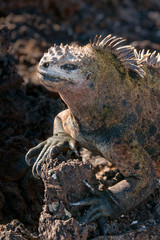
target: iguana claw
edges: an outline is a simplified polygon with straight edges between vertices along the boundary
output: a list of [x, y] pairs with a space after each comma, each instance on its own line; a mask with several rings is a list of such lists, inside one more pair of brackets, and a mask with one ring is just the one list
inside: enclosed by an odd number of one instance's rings
[[36, 155], [40, 153], [47, 141], [48, 140], [46, 140], [42, 142], [36, 146], [30, 149], [25, 156], [25, 159], [28, 165], [31, 165], [31, 159], [35, 157]]
[[54, 136], [49, 138], [35, 147], [30, 149], [27, 153], [25, 157], [26, 161], [30, 166], [31, 164], [31, 159], [37, 155], [38, 155], [38, 157], [34, 163], [32, 169], [32, 173], [35, 178], [40, 178], [41, 176], [41, 167], [49, 153], [51, 159], [54, 159], [60, 153], [66, 151], [70, 149], [73, 150], [78, 156], [78, 152], [76, 149], [76, 145], [74, 141], [72, 140], [70, 136], [62, 134], [59, 135], [54, 135]]
[[92, 194], [96, 195], [95, 196], [86, 198], [81, 201], [73, 203], [70, 203], [70, 206], [90, 206], [89, 210], [83, 216], [79, 221], [81, 225], [85, 225], [86, 224], [94, 221], [99, 219], [108, 217], [112, 215], [113, 207], [115, 210], [115, 207], [118, 208], [118, 202], [117, 200], [109, 190], [102, 192], [93, 188], [84, 180], [83, 181], [88, 189], [90, 190]]

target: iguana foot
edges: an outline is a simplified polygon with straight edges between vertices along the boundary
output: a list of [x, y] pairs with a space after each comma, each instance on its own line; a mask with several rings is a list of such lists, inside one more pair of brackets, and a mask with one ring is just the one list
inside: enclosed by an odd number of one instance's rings
[[70, 136], [63, 134], [58, 134], [60, 135], [55, 135], [42, 142], [38, 145], [37, 146], [30, 149], [27, 153], [25, 157], [26, 161], [30, 166], [31, 164], [31, 159], [36, 156], [38, 155], [38, 157], [34, 163], [32, 169], [33, 176], [36, 178], [40, 178], [41, 174], [41, 167], [45, 160], [49, 153], [50, 154], [50, 158], [54, 159], [59, 153], [64, 152], [70, 149], [75, 152], [75, 153], [78, 157], [78, 151], [77, 151], [75, 142]]
[[[91, 222], [96, 221], [94, 220], [104, 219], [104, 218], [112, 216], [112, 214], [115, 210], [115, 207], [118, 211], [119, 207], [119, 203], [118, 201], [109, 190], [105, 191], [94, 190], [84, 179], [83, 183], [84, 182], [86, 186], [94, 195], [93, 197], [88, 197], [81, 201], [73, 203], [70, 203], [71, 206], [90, 206], [89, 209], [80, 220], [79, 219], [80, 224], [84, 225]], [[105, 231], [104, 229], [103, 232]]]

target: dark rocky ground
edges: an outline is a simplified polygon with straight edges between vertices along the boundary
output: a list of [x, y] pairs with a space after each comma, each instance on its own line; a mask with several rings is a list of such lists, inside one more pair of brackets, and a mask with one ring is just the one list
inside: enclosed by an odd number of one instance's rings
[[[65, 157], [61, 156], [52, 163], [49, 158], [43, 169], [43, 181], [32, 178], [31, 169], [25, 162], [24, 157], [27, 150], [41, 141], [52, 135], [52, 123], [56, 114], [66, 107], [56, 93], [50, 93], [41, 86], [36, 74], [36, 67], [43, 53], [54, 43], [77, 42], [84, 45], [98, 33], [106, 35], [110, 33], [125, 37], [131, 43], [139, 49], [145, 48], [160, 50], [160, 0], [134, 0], [101, 0], [97, 1], [85, 0], [68, 0], [64, 1], [52, 0], [42, 1], [38, 0], [32, 1], [0, 0], [0, 128], [0, 235], [0, 239], [102, 239], [122, 240], [135, 239], [160, 239], [160, 221], [158, 213], [160, 209], [156, 207], [160, 197], [159, 188], [144, 202], [134, 210], [118, 219], [107, 221], [107, 237], [100, 237], [101, 231], [98, 223], [92, 223], [85, 227], [80, 227], [77, 221], [81, 215], [83, 209], [69, 207], [69, 201], [75, 201], [86, 195], [87, 191], [82, 181], [84, 178], [93, 186], [97, 186], [98, 182], [94, 177], [91, 167], [87, 160], [91, 162], [95, 173], [100, 182], [100, 189], [113, 184], [121, 178], [119, 171], [102, 158], [93, 155], [86, 150], [82, 151], [83, 164], [73, 156], [67, 163]], [[58, 176], [57, 180], [53, 176]]]

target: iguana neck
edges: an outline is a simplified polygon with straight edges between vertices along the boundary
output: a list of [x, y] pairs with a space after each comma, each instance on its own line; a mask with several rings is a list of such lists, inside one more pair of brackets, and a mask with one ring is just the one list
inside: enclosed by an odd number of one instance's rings
[[100, 129], [103, 125], [109, 126], [111, 122], [111, 124], [117, 123], [117, 121], [121, 120], [121, 109], [117, 107], [118, 111], [118, 113], [114, 105], [115, 99], [110, 96], [107, 99], [107, 94], [106, 90], [102, 87], [93, 89], [89, 87], [83, 89], [79, 87], [76, 89], [69, 89], [59, 93], [61, 97], [64, 101], [70, 110], [71, 114], [77, 122], [79, 126], [90, 131], [92, 131]]
[[60, 93], [61, 98], [62, 98], [68, 107], [71, 113], [71, 114], [77, 122], [80, 125], [85, 128], [85, 127], [88, 129], [92, 129], [94, 125], [94, 129], [98, 124], [98, 119], [96, 119], [97, 114], [96, 113], [96, 112], [90, 110], [93, 108], [94, 103], [94, 99], [90, 92], [85, 90], [86, 91], [79, 91], [79, 89], [74, 90], [76, 91], [66, 91], [62, 93]]

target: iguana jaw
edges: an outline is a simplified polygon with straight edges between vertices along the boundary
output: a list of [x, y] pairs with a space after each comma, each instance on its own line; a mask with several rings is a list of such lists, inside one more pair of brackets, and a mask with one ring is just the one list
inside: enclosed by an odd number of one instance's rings
[[59, 84], [59, 82], [68, 82], [71, 80], [67, 79], [63, 79], [57, 76], [48, 74], [48, 73], [41, 70], [38, 70], [38, 77], [42, 80], [45, 85], [47, 81], [48, 83], [48, 81], [52, 83]]

